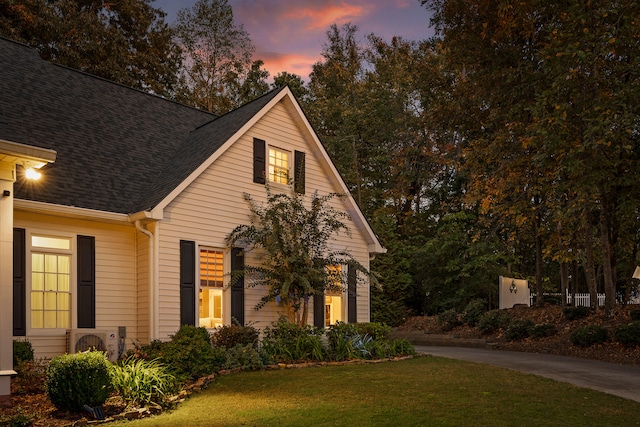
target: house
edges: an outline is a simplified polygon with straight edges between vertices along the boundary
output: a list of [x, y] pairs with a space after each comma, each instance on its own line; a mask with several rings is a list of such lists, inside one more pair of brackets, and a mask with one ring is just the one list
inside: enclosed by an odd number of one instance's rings
[[[254, 254], [225, 246], [225, 237], [235, 226], [249, 222], [249, 206], [242, 195], [249, 192], [255, 200], [266, 200], [265, 181], [275, 190], [289, 191], [287, 180], [293, 178], [296, 191], [310, 193], [349, 192], [289, 88], [277, 89], [225, 115], [218, 116], [39, 59], [36, 50], [6, 39], [0, 39], [0, 159], [16, 150], [28, 152], [31, 157], [9, 157], [15, 170], [13, 193], [5, 198], [13, 203], [12, 241], [13, 261], [11, 284], [1, 281], [5, 307], [11, 306], [11, 337], [29, 339], [37, 357], [50, 357], [77, 349], [82, 340], [104, 344], [111, 354], [121, 354], [132, 342], [145, 343], [168, 339], [183, 323], [211, 327], [230, 323], [232, 318], [263, 328], [287, 311], [275, 303], [260, 310], [253, 309], [265, 292], [260, 287], [229, 286], [229, 272], [241, 267], [244, 262], [259, 263]], [[360, 285], [354, 290], [350, 282], [351, 291], [317, 300], [311, 318], [318, 327], [337, 321], [365, 322], [370, 320], [369, 285]], [[351, 236], [341, 235], [332, 243], [336, 249], [347, 249], [367, 268], [371, 256], [385, 252], [351, 196], [334, 202], [350, 215]], [[26, 178], [26, 166], [39, 162], [41, 178], [35, 182]], [[0, 317], [0, 331], [7, 329], [7, 315]], [[10, 369], [0, 356], [0, 371]], [[0, 333], [0, 346], [7, 346]]]

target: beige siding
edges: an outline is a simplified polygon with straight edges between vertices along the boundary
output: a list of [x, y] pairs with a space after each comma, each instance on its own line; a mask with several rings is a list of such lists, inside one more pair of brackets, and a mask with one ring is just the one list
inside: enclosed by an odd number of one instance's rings
[[[263, 186], [252, 182], [253, 172], [253, 137], [263, 139], [269, 144], [292, 152], [297, 150], [306, 152], [306, 192], [309, 196], [316, 190], [323, 194], [342, 190], [329, 177], [330, 169], [323, 164], [318, 152], [310, 146], [281, 102], [270, 111], [165, 208], [164, 217], [160, 224], [160, 273], [160, 337], [166, 337], [177, 329], [179, 317], [179, 243], [181, 239], [195, 241], [198, 246], [224, 248], [226, 235], [237, 225], [248, 222], [248, 206], [243, 197], [244, 192], [251, 194], [255, 200], [265, 201], [265, 191]], [[254, 323], [258, 327], [267, 326], [285, 312], [284, 307], [268, 306], [259, 311], [253, 309], [263, 294], [263, 290], [256, 288], [246, 288], [245, 293], [245, 321]], [[351, 237], [341, 234], [334, 243], [334, 249], [349, 249], [358, 260], [368, 268], [369, 262], [368, 246], [364, 235], [350, 221]], [[358, 288], [357, 311], [358, 321], [369, 321], [369, 294], [368, 285]], [[249, 264], [259, 263], [251, 252], [245, 260]], [[341, 201], [336, 201], [337, 207], [344, 209]], [[283, 185], [282, 191], [289, 191]], [[273, 184], [272, 190], [279, 189]], [[311, 313], [309, 317], [311, 323], [313, 318]]]
[[[116, 333], [119, 326], [125, 326], [127, 330], [127, 344], [138, 337], [136, 311], [137, 307], [135, 238], [135, 228], [131, 225], [116, 225], [90, 221], [72, 220], [54, 216], [17, 212], [14, 216], [14, 227], [27, 229], [27, 240], [31, 233], [64, 236], [71, 237], [74, 243], [77, 235], [95, 236], [96, 252], [96, 330]], [[37, 357], [51, 357], [66, 351], [66, 335], [64, 330], [48, 331], [29, 328], [30, 321], [27, 310], [27, 339], [32, 342]], [[72, 302], [71, 324], [73, 329], [76, 325], [76, 308], [74, 299], [75, 283], [75, 252], [72, 256]], [[27, 290], [30, 285], [29, 274], [27, 274]], [[28, 259], [26, 265], [31, 265]]]

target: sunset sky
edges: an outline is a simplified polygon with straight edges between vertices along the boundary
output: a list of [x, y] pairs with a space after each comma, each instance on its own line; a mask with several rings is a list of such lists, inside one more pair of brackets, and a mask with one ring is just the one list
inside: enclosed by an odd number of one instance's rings
[[[429, 26], [429, 12], [420, 5], [420, 0], [228, 0], [232, 7], [236, 24], [242, 24], [249, 35], [256, 49], [254, 59], [262, 59], [265, 63], [264, 68], [268, 70], [272, 77], [282, 71], [298, 74], [306, 80], [313, 64], [321, 59], [322, 46], [327, 42], [326, 32], [332, 24], [342, 25], [349, 22], [359, 27], [358, 35], [363, 41], [366, 35], [373, 33], [389, 41], [392, 36], [400, 36], [408, 40], [425, 40], [433, 34]], [[192, 6], [196, 0], [156, 0], [151, 4], [167, 13], [167, 21], [172, 24], [179, 9]]]

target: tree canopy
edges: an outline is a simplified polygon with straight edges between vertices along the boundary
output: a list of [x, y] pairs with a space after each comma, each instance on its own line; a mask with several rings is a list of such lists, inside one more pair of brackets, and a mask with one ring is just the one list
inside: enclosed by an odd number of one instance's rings
[[0, 0], [0, 35], [31, 45], [39, 51], [43, 59], [83, 71], [138, 89], [169, 97], [173, 96], [177, 81], [177, 73], [181, 63], [181, 49], [173, 42], [173, 32], [164, 20], [165, 13], [151, 6], [151, 0], [120, 0], [116, 2], [105, 2], [101, 0], [20, 0]]

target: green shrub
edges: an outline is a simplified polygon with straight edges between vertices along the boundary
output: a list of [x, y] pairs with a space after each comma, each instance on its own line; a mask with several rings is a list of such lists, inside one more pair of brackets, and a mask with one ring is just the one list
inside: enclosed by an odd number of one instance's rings
[[391, 327], [382, 323], [376, 322], [371, 322], [367, 323], [363, 322], [364, 323], [353, 323], [349, 325], [354, 325], [356, 332], [363, 336], [366, 335], [370, 336], [374, 340], [388, 340], [391, 331]]
[[221, 368], [228, 369], [241, 369], [246, 371], [253, 370], [261, 370], [265, 363], [262, 356], [253, 344], [244, 345], [242, 344], [238, 344], [233, 347], [226, 349], [225, 354], [225, 361]]
[[555, 324], [543, 324], [539, 325], [536, 325], [531, 332], [531, 336], [535, 338], [541, 338], [553, 336], [557, 333], [557, 329]]
[[478, 322], [477, 328], [483, 333], [491, 333], [507, 327], [510, 322], [510, 317], [508, 313], [502, 310], [492, 310], [483, 314], [480, 318]]
[[259, 338], [259, 333], [253, 326], [243, 326], [235, 324], [225, 325], [217, 328], [211, 336], [211, 342], [214, 347], [222, 347], [230, 349], [239, 344], [244, 346], [251, 345], [256, 346]]
[[619, 342], [624, 345], [629, 346], [635, 346], [640, 344], [640, 321], [635, 321], [628, 324], [619, 326], [614, 332], [614, 337], [615, 341]]
[[320, 360], [324, 360], [324, 349], [322, 345], [321, 338], [324, 331], [320, 329], [307, 325], [302, 326], [288, 322], [287, 318], [282, 318], [269, 327], [265, 327], [262, 343], [262, 349], [264, 354], [269, 358], [277, 362], [282, 362], [289, 363], [299, 361]]
[[533, 321], [530, 319], [516, 319], [507, 326], [505, 333], [505, 340], [510, 341], [520, 340], [529, 337], [531, 332], [535, 326]]
[[570, 340], [573, 345], [584, 347], [588, 347], [592, 345], [605, 342], [608, 338], [608, 334], [606, 329], [599, 325], [587, 325], [589, 326], [580, 327], [574, 330], [570, 335]]
[[463, 311], [462, 316], [462, 321], [466, 324], [470, 326], [476, 326], [478, 322], [482, 315], [486, 312], [485, 308], [486, 304], [485, 300], [477, 298], [479, 299], [474, 299], [469, 302]]
[[135, 406], [143, 404], [148, 404], [152, 402], [162, 405], [166, 404], [167, 397], [178, 390], [178, 384], [174, 375], [171, 374], [168, 368], [159, 362], [159, 359], [151, 360], [146, 360], [141, 358], [129, 357], [114, 367], [112, 381], [114, 388], [129, 405]]
[[390, 348], [389, 357], [398, 356], [408, 356], [416, 354], [415, 349], [411, 342], [406, 339], [395, 339], [390, 342]]
[[211, 339], [209, 333], [206, 328], [189, 325], [182, 325], [176, 334], [171, 337], [171, 341], [158, 345], [160, 361], [171, 368], [179, 380], [188, 379], [194, 379], [208, 375], [215, 372], [222, 362], [217, 359], [211, 343]]
[[462, 323], [458, 314], [454, 309], [450, 309], [445, 311], [437, 316], [438, 325], [440, 325], [443, 331], [449, 331], [462, 324]]
[[577, 307], [567, 307], [563, 309], [563, 314], [567, 320], [571, 321], [587, 317], [592, 312], [590, 307], [579, 306]]
[[13, 365], [15, 366], [19, 364], [19, 362], [34, 362], [34, 352], [32, 346], [30, 342], [26, 340], [13, 340]]
[[640, 320], [640, 309], [634, 309], [630, 311], [630, 314], [631, 320]]
[[85, 404], [94, 407], [102, 405], [107, 399], [112, 390], [111, 373], [113, 367], [106, 357], [104, 352], [91, 351], [81, 353], [61, 355], [53, 358], [46, 369], [46, 390], [51, 401], [59, 410], [80, 411]]

